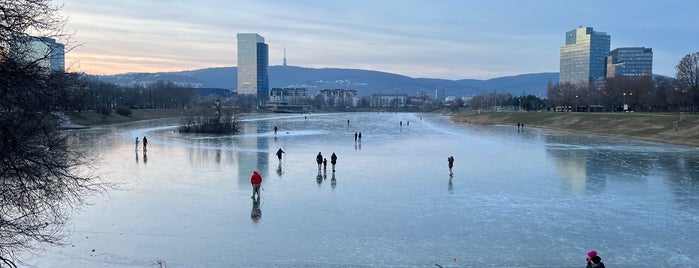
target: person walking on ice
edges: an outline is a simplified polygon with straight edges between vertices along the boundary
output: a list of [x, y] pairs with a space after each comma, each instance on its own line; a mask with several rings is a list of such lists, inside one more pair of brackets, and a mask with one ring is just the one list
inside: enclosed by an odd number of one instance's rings
[[280, 162], [282, 161], [282, 154], [285, 153], [280, 147], [276, 153], [277, 156]]
[[142, 141], [143, 143], [143, 151], [145, 152], [147, 150], [147, 146], [148, 142], [146, 136], [144, 136]]
[[259, 201], [260, 197], [260, 189], [262, 181], [262, 177], [261, 176], [257, 171], [253, 171], [253, 173], [251, 177], [251, 182], [253, 189], [252, 199], [255, 199], [255, 195], [257, 195], [257, 198]]
[[448, 159], [448, 166], [450, 175], [453, 175], [453, 168], [454, 158], [453, 156], [449, 156]]
[[325, 157], [323, 160], [323, 171], [326, 172], [327, 168], [327, 160]]
[[337, 161], [337, 157], [335, 153], [333, 152], [331, 156], [332, 171], [335, 172], [335, 166]]
[[139, 137], [136, 137], [135, 140], [135, 148], [136, 152], [138, 150], [139, 142]]
[[323, 156], [322, 155], [320, 151], [316, 157], [316, 161], [318, 165], [318, 169], [320, 172], [322, 164], [323, 160]]

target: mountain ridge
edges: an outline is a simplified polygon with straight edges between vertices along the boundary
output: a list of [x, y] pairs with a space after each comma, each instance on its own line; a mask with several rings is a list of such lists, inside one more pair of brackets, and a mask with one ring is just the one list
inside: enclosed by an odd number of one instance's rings
[[[443, 89], [446, 96], [469, 96], [488, 92], [507, 93], [517, 96], [523, 94], [545, 96], [546, 90], [549, 80], [554, 84], [558, 83], [558, 73], [551, 72], [514, 75], [483, 80], [475, 79], [464, 79], [454, 80], [434, 78], [414, 78], [403, 75], [372, 70], [333, 68], [311, 68], [295, 66], [285, 66], [277, 65], [269, 67], [270, 88], [285, 87], [306, 87], [311, 95], [323, 89], [341, 88], [357, 90], [358, 96], [365, 96], [375, 94], [406, 94], [411, 95], [422, 93], [434, 97], [436, 89]], [[96, 79], [106, 82], [122, 85], [145, 84], [153, 83], [161, 80], [203, 88], [219, 88], [232, 89], [236, 87], [237, 75], [237, 67], [212, 67], [201, 69], [171, 72], [141, 73], [129, 73], [110, 75], [93, 75]]]

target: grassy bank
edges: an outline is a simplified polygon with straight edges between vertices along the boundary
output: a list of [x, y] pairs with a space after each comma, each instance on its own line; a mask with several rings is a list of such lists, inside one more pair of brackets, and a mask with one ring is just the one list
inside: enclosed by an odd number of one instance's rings
[[87, 111], [66, 113], [66, 114], [74, 124], [85, 126], [90, 126], [108, 124], [120, 123], [143, 120], [162, 118], [184, 116], [184, 110], [178, 109], [133, 109], [131, 116], [126, 116], [120, 115], [114, 112], [108, 115], [104, 115], [95, 111]]
[[[694, 146], [699, 146], [699, 115], [685, 113], [683, 122], [679, 113], [603, 113], [523, 112], [489, 112], [461, 111], [452, 117], [452, 121], [476, 124], [507, 124], [515, 126], [519, 123], [523, 123], [527, 127], [533, 127], [563, 131], [582, 132], [662, 142]], [[674, 129], [674, 122], [678, 123], [678, 128]]]

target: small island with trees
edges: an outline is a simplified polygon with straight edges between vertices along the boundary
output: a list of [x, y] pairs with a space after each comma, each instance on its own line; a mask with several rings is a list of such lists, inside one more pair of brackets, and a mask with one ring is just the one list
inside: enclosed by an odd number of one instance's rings
[[201, 104], [194, 108], [189, 110], [188, 114], [185, 118], [182, 126], [178, 127], [181, 133], [203, 133], [226, 134], [238, 133], [241, 129], [241, 125], [239, 122], [240, 114], [237, 107], [227, 106], [223, 107], [219, 99], [216, 99], [213, 107], [208, 107], [204, 104]]

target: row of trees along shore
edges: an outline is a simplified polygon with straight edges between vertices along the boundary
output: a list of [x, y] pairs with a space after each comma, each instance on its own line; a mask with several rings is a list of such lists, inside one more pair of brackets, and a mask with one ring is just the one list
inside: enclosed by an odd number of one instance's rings
[[682, 58], [676, 67], [676, 79], [660, 76], [654, 78], [650, 76], [633, 77], [621, 76], [609, 78], [601, 83], [593, 83], [588, 85], [565, 83], [553, 84], [549, 81], [545, 98], [533, 95], [514, 97], [508, 93], [484, 93], [475, 96], [467, 102], [462, 101], [466, 107], [485, 110], [503, 107], [517, 107], [522, 110], [555, 110], [564, 106], [563, 110], [585, 112], [604, 112], [623, 111], [625, 103], [630, 111], [649, 112], [674, 112], [681, 111], [696, 112], [699, 107], [699, 52], [686, 55]]

